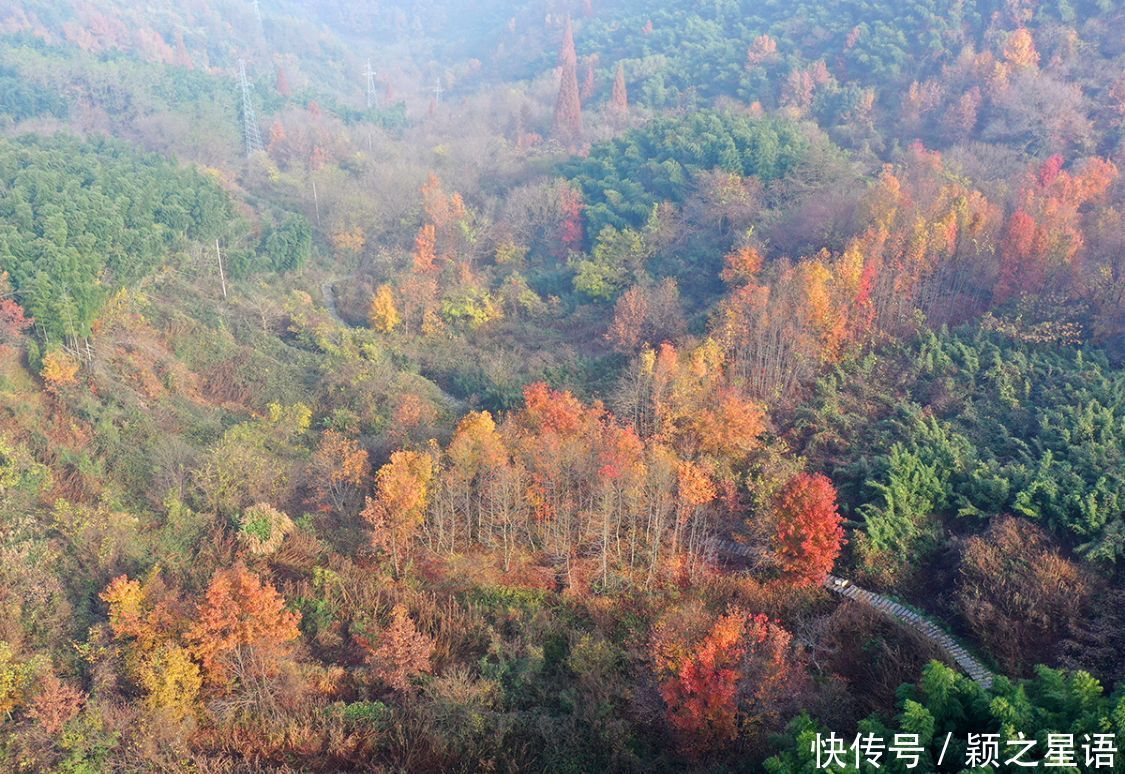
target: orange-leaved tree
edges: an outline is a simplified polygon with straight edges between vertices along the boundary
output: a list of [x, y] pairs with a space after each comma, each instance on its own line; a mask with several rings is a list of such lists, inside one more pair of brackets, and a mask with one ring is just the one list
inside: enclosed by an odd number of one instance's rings
[[422, 674], [429, 673], [431, 668], [430, 659], [436, 644], [431, 637], [419, 631], [402, 604], [393, 607], [390, 623], [380, 635], [378, 647], [370, 650], [368, 661], [374, 666], [379, 677], [396, 691], [406, 692], [411, 689], [413, 679]]
[[187, 635], [195, 656], [202, 665], [206, 681], [211, 685], [224, 686], [234, 676], [245, 677], [241, 673], [249, 664], [260, 674], [270, 674], [289, 652], [290, 643], [299, 637], [300, 614], [285, 609], [285, 600], [273, 586], [242, 566], [217, 571], [212, 578], [194, 624]]
[[165, 586], [158, 572], [153, 572], [144, 582], [121, 575], [112, 580], [99, 597], [108, 604], [109, 624], [115, 638], [133, 641], [136, 651], [143, 653], [151, 650], [162, 641], [176, 637], [182, 620], [177, 614], [175, 597]]
[[415, 249], [413, 257], [413, 270], [420, 273], [428, 273], [436, 271], [436, 228], [431, 224], [424, 224], [420, 229], [415, 238]]
[[373, 546], [390, 553], [395, 573], [399, 572], [403, 554], [423, 522], [433, 473], [433, 459], [426, 453], [406, 450], [393, 453], [389, 461], [376, 473], [376, 494], [374, 498], [368, 497], [361, 515], [375, 531], [372, 537]]
[[49, 672], [40, 680], [40, 689], [27, 711], [27, 715], [38, 723], [49, 734], [54, 735], [59, 734], [67, 723], [78, 715], [86, 699], [86, 695], [70, 683], [62, 681], [53, 672]]
[[348, 438], [335, 430], [328, 430], [323, 435], [317, 450], [312, 457], [310, 468], [311, 483], [321, 509], [343, 512], [357, 506], [362, 487], [370, 474], [368, 454], [356, 440]]

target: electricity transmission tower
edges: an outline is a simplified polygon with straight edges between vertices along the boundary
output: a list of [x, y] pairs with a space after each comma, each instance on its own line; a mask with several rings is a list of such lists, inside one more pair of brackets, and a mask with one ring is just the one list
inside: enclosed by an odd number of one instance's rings
[[250, 90], [246, 72], [244, 60], [239, 59], [239, 68], [242, 96], [242, 106], [246, 151], [248, 158], [256, 151], [263, 151], [263, 146], [250, 94]]
[[264, 37], [264, 25], [260, 5], [260, 0], [252, 0], [252, 4], [257, 20], [259, 31]]
[[372, 67], [369, 59], [364, 74], [366, 78], [366, 105], [368, 109], [377, 107], [378, 101], [378, 97], [375, 79], [376, 74]]
[[441, 84], [440, 78], [435, 78], [435, 85], [432, 91], [434, 95], [435, 104], [441, 104], [441, 97], [444, 90]]

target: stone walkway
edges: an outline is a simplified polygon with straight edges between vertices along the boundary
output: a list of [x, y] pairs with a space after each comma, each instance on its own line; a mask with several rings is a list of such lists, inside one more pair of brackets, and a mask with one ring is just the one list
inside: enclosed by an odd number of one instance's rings
[[336, 303], [334, 284], [333, 280], [329, 279], [323, 282], [321, 286], [321, 290], [326, 310], [329, 314], [336, 322], [345, 327], [350, 327], [348, 323], [340, 316]]
[[825, 580], [825, 587], [843, 597], [864, 603], [896, 619], [924, 637], [943, 651], [973, 680], [986, 689], [993, 685], [994, 674], [971, 655], [951, 636], [925, 617], [888, 597], [861, 588], [842, 578], [830, 575]]
[[[973, 680], [986, 689], [992, 686], [995, 675], [969, 653], [950, 635], [924, 616], [885, 596], [856, 586], [849, 580], [828, 574], [823, 585], [829, 590], [846, 598], [864, 603], [894, 618], [932, 643], [951, 658], [957, 666]], [[758, 551], [750, 546], [721, 538], [711, 538], [709, 548], [716, 553], [742, 557], [752, 564]]]

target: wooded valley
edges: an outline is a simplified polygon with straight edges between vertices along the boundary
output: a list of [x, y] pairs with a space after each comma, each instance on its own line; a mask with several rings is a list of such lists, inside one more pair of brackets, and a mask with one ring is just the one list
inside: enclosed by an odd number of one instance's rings
[[[180, 0], [15, 0], [0, 7], [0, 771], [496, 771], [817, 772], [819, 737], [913, 734], [918, 763], [850, 758], [830, 771], [1016, 771], [1018, 763], [971, 764], [970, 734], [1035, 739], [1037, 763], [1059, 735], [1125, 737], [1125, 134], [1125, 8], [1112, 0], [619, 0]], [[843, 593], [830, 575], [894, 601], [899, 617]], [[991, 677], [966, 672], [920, 621], [945, 634]], [[1066, 771], [1125, 771], [1125, 753], [1098, 767], [1078, 753]]]

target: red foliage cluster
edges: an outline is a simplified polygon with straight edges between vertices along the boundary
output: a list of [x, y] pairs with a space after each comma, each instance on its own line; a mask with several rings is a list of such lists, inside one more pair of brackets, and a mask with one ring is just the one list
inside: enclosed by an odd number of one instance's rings
[[794, 477], [781, 489], [776, 498], [773, 517], [777, 521], [774, 545], [775, 555], [784, 572], [804, 585], [821, 584], [832, 568], [844, 542], [842, 519], [837, 509], [835, 488], [827, 477], [820, 474], [801, 473]]
[[667, 707], [668, 722], [675, 729], [685, 750], [696, 756], [717, 752], [735, 739], [750, 724], [767, 727], [797, 673], [790, 654], [791, 635], [764, 615], [751, 613], [739, 607], [733, 607], [717, 619], [708, 632], [697, 642], [683, 642], [681, 634], [659, 628], [654, 643], [655, 659], [658, 670], [671, 675], [661, 682], [660, 690]]

